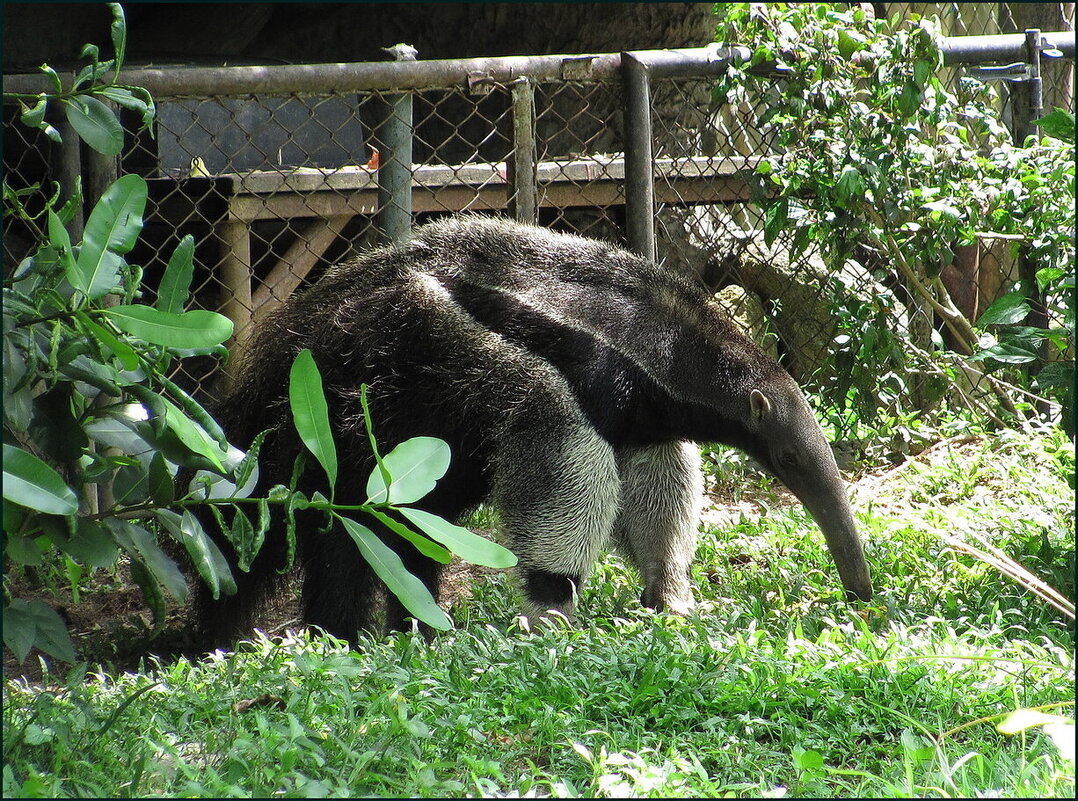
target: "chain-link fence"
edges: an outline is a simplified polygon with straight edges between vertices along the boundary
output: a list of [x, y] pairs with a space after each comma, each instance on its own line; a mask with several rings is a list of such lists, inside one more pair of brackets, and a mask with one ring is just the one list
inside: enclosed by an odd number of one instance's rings
[[[651, 76], [646, 175], [634, 167], [628, 92], [619, 55], [513, 58], [367, 65], [163, 70], [128, 73], [124, 79], [151, 89], [159, 106], [153, 132], [138, 130], [138, 120], [120, 114], [129, 135], [116, 169], [145, 176], [151, 189], [143, 238], [128, 260], [144, 267], [146, 291], [151, 297], [175, 245], [187, 233], [195, 239], [194, 304], [222, 311], [234, 320], [239, 344], [261, 317], [333, 264], [398, 234], [387, 210], [403, 210], [405, 226], [459, 211], [505, 214], [640, 249], [631, 180], [645, 180], [654, 191], [654, 206], [644, 209], [656, 255], [671, 268], [695, 273], [716, 292], [716, 298], [810, 390], [832, 399], [850, 388], [850, 356], [841, 349], [844, 320], [871, 311], [873, 327], [919, 350], [938, 349], [940, 324], [878, 265], [851, 262], [836, 271], [811, 250], [793, 258], [786, 234], [765, 246], [762, 213], [742, 175], [773, 150], [757, 122], [762, 105], [717, 106], [712, 96], [717, 51], [678, 51], [688, 60]], [[9, 186], [18, 189], [92, 170], [95, 162], [80, 163], [77, 146], [53, 144], [37, 131], [16, 123], [15, 109], [5, 105], [4, 170]], [[972, 254], [980, 264], [976, 296], [981, 309], [1015, 284], [1014, 264], [1006, 248], [989, 245]], [[953, 385], [964, 372], [933, 372], [927, 360], [924, 375], [895, 375], [893, 398], [934, 395], [976, 390]], [[9, 220], [5, 227], [5, 271], [33, 246], [28, 233]], [[179, 377], [188, 387], [213, 397], [217, 365], [209, 361]], [[397, 164], [405, 180], [391, 185], [389, 164]], [[963, 286], [949, 288], [960, 306]]]

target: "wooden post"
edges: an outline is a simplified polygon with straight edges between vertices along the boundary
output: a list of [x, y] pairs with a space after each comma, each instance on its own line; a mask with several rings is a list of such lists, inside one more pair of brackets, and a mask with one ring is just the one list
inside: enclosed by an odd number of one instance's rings
[[509, 209], [516, 220], [534, 225], [538, 219], [537, 164], [535, 132], [534, 86], [526, 76], [512, 82], [513, 149], [507, 167], [507, 182]]
[[623, 77], [625, 92], [625, 212], [628, 244], [632, 251], [649, 260], [655, 260], [655, 218], [652, 147], [651, 100], [649, 66], [628, 52], [622, 54]]
[[247, 223], [230, 220], [221, 225], [218, 230], [220, 253], [220, 274], [222, 289], [220, 311], [234, 323], [234, 332], [230, 344], [230, 359], [225, 371], [227, 380], [232, 380], [234, 368], [250, 334], [252, 301], [251, 280], [251, 254], [249, 233]]

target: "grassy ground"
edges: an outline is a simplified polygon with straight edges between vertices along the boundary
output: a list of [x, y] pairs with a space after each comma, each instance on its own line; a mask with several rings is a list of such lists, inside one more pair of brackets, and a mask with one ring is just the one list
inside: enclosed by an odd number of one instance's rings
[[635, 603], [636, 585], [616, 556], [604, 559], [583, 595], [578, 622], [540, 621], [529, 628], [514, 616], [512, 583], [501, 574], [476, 583], [471, 600], [453, 609], [458, 628], [428, 643], [410, 634], [368, 643], [360, 654], [304, 632], [254, 640], [198, 661], [148, 662], [136, 673], [73, 672], [61, 683], [4, 682], [4, 795], [56, 795], [725, 796], [1074, 796], [1074, 768], [1041, 727], [1005, 737], [994, 726], [1012, 709], [1035, 707], [1073, 717], [1074, 632], [1064, 615], [962, 549], [959, 542], [990, 541], [1073, 599], [1074, 595], [1074, 451], [1063, 436], [1005, 433], [986, 438], [963, 437], [939, 444], [897, 468], [861, 474], [851, 489], [880, 596], [869, 609], [845, 605], [821, 536], [801, 508], [768, 481], [720, 482], [720, 503], [708, 511], [695, 572], [699, 613], [688, 619], [652, 614]]

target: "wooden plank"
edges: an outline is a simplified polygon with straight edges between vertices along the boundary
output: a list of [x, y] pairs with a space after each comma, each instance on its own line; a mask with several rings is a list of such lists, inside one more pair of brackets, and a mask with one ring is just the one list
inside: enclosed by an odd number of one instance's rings
[[254, 291], [252, 301], [252, 316], [256, 321], [283, 302], [301, 283], [326, 250], [340, 234], [350, 218], [346, 214], [322, 220], [317, 220], [297, 235], [296, 239], [259, 286]]
[[[374, 215], [378, 209], [376, 177], [364, 167], [348, 167], [333, 171], [304, 168], [288, 172], [258, 172], [232, 176], [236, 195], [230, 200], [229, 219], [248, 223], [258, 220], [330, 217], [348, 215]], [[413, 212], [505, 209], [509, 186], [504, 162], [482, 164], [450, 165], [422, 165], [413, 169]], [[624, 161], [619, 157], [597, 157], [543, 162], [536, 166], [541, 207], [607, 206], [624, 204]], [[745, 158], [693, 158], [656, 160], [656, 198], [662, 202], [728, 202], [749, 200], [749, 186], [737, 173], [747, 168]]]
[[234, 333], [229, 345], [233, 353], [228, 366], [236, 365], [238, 354], [243, 348], [250, 333], [252, 301], [251, 288], [251, 258], [250, 241], [247, 224], [228, 221], [217, 228], [220, 248], [220, 278], [222, 289], [220, 311], [234, 323]]
[[343, 193], [326, 191], [300, 194], [294, 193], [281, 193], [269, 195], [238, 195], [230, 200], [228, 219], [236, 222], [249, 223], [259, 220], [329, 217], [345, 215], [374, 215], [377, 210], [377, 189]]

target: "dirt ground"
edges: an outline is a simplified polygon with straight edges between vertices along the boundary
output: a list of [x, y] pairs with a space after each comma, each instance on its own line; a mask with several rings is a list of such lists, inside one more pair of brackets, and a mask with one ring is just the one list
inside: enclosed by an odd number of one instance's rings
[[[152, 654], [166, 660], [183, 655], [197, 657], [201, 651], [193, 644], [189, 609], [170, 600], [164, 625], [155, 633], [150, 612], [138, 587], [131, 581], [125, 566], [121, 566], [118, 582], [109, 587], [81, 591], [79, 603], [73, 604], [70, 589], [53, 592], [46, 588], [33, 588], [25, 577], [14, 577], [11, 583], [12, 596], [29, 600], [37, 598], [56, 608], [68, 623], [77, 654], [92, 664], [103, 664], [108, 670], [137, 670], [140, 660]], [[798, 503], [791, 493], [777, 482], [768, 488], [711, 485], [703, 517], [704, 523], [721, 529], [742, 517], [759, 517], [769, 510]], [[949, 449], [977, 447], [977, 437], [959, 437], [936, 444], [901, 464], [865, 471], [849, 478], [850, 495], [877, 496], [890, 477], [915, 461], [926, 462]], [[445, 572], [441, 603], [446, 609], [471, 597], [474, 586], [496, 571], [453, 560]], [[297, 579], [262, 616], [262, 630], [271, 635], [302, 627]], [[22, 665], [5, 646], [3, 668], [5, 678], [20, 678], [39, 684], [43, 677], [40, 652], [33, 650]], [[50, 682], [62, 680], [66, 666], [48, 658]]]

